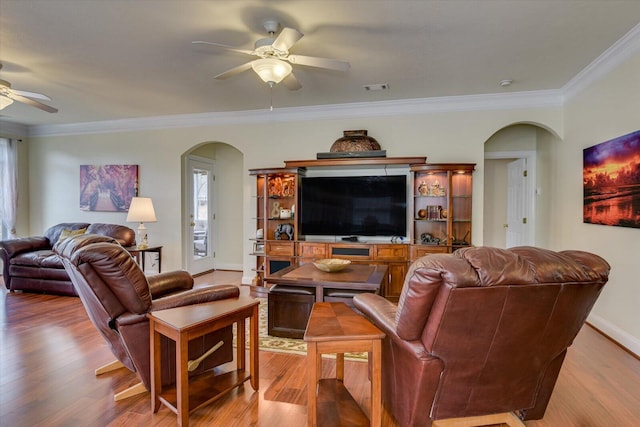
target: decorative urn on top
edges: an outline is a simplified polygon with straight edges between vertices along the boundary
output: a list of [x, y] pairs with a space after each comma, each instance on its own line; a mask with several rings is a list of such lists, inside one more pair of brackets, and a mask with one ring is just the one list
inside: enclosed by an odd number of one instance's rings
[[367, 130], [345, 130], [342, 137], [336, 140], [332, 145], [329, 152], [348, 152], [371, 151], [381, 150], [381, 147], [375, 138], [367, 135]]

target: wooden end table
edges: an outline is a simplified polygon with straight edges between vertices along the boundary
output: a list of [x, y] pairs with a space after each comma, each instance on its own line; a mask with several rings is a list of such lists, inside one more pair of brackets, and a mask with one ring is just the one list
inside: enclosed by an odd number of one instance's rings
[[[155, 414], [162, 403], [177, 413], [178, 426], [188, 426], [189, 413], [217, 399], [249, 379], [253, 389], [257, 391], [259, 387], [258, 316], [259, 301], [246, 295], [240, 297], [162, 310], [148, 314], [150, 322], [151, 370], [151, 399], [152, 410]], [[201, 374], [190, 380], [187, 367], [188, 361], [188, 345], [189, 341], [233, 324], [237, 323], [237, 347], [236, 362], [237, 370], [218, 374], [212, 372]], [[176, 386], [163, 391], [161, 380], [161, 334], [176, 342]], [[250, 318], [250, 342], [249, 373], [246, 372], [245, 337], [245, 318]], [[189, 385], [190, 381], [194, 387], [190, 390]], [[215, 383], [215, 387], [207, 386]]]
[[[333, 303], [322, 302], [314, 304], [304, 337], [307, 344], [308, 406], [308, 426], [336, 425], [336, 420], [347, 420], [350, 426], [362, 425], [381, 426], [381, 341], [386, 335], [365, 318], [342, 302]], [[368, 352], [371, 378], [371, 402], [370, 419], [368, 419], [344, 386], [344, 352]], [[336, 353], [336, 379], [321, 379], [321, 368], [322, 356], [326, 353]], [[325, 410], [318, 410], [318, 406], [326, 406]]]
[[139, 248], [135, 246], [125, 248], [136, 260], [139, 265], [141, 266], [141, 270], [145, 273], [145, 265], [146, 253], [156, 253], [158, 256], [158, 273], [162, 273], [161, 272], [162, 246], [151, 246], [144, 248]]

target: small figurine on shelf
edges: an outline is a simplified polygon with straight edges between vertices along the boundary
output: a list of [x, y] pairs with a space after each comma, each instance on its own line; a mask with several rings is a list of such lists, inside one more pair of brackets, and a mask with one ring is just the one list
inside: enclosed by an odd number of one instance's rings
[[433, 196], [445, 196], [445, 189], [440, 185], [439, 181], [435, 180], [434, 183], [429, 186], [428, 191], [428, 195]]
[[261, 276], [259, 275], [261, 274], [256, 273], [255, 277], [252, 280], [252, 285], [255, 286], [261, 286], [263, 285], [263, 281]]
[[427, 196], [429, 191], [429, 188], [425, 181], [421, 181], [420, 185], [418, 186], [418, 190], [419, 194], [423, 196]]
[[272, 219], [276, 219], [280, 217], [280, 203], [276, 201], [276, 202], [273, 203], [273, 207], [270, 214], [270, 218]]
[[276, 229], [274, 235], [275, 240], [282, 240], [283, 236], [283, 234], [286, 238], [286, 240], [293, 240], [294, 230], [293, 224], [289, 223], [285, 223], [283, 224], [279, 224]]

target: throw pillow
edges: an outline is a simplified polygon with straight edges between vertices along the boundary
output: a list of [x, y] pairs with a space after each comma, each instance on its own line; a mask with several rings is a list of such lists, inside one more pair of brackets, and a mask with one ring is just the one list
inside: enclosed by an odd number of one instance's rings
[[59, 237], [58, 242], [61, 242], [69, 238], [79, 235], [85, 234], [86, 230], [86, 228], [76, 229], [78, 230], [74, 230], [66, 229], [67, 228], [63, 229]]

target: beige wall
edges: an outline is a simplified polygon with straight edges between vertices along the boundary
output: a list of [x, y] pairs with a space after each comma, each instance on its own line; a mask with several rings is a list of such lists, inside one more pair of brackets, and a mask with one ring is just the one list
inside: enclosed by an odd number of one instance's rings
[[565, 110], [565, 138], [553, 155], [555, 163], [553, 177], [555, 188], [552, 205], [555, 228], [553, 246], [559, 249], [578, 248], [597, 253], [604, 257], [612, 266], [610, 281], [596, 304], [591, 317], [596, 325], [612, 336], [625, 338], [636, 354], [640, 354], [640, 319], [637, 313], [640, 307], [640, 229], [584, 224], [582, 217], [582, 159], [583, 149], [640, 129], [640, 53], [567, 102]]

